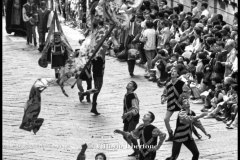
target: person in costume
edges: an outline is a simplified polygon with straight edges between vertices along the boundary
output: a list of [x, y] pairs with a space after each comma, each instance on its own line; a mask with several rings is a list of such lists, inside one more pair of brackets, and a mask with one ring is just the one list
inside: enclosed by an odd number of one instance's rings
[[78, 56], [76, 56], [78, 59], [77, 63], [78, 63], [79, 66], [80, 64], [79, 70], [77, 72], [76, 76], [75, 76], [77, 80], [77, 86], [80, 92], [78, 92], [79, 96], [79, 99], [81, 103], [84, 98], [86, 95], [87, 102], [91, 102], [90, 95], [90, 94], [85, 93], [82, 85], [82, 81], [86, 81], [87, 85], [87, 90], [90, 91], [88, 90], [92, 89], [92, 81], [91, 68], [91, 64], [89, 64], [81, 75], [78, 75], [82, 72], [81, 71], [86, 63], [86, 59], [85, 54], [78, 50], [77, 52]]
[[40, 128], [44, 120], [43, 118], [38, 118], [38, 116], [41, 110], [41, 94], [48, 86], [48, 82], [47, 80], [42, 78], [37, 80], [36, 81], [31, 88], [29, 98], [24, 109], [24, 114], [20, 128], [21, 129], [28, 131], [33, 131], [35, 135], [36, 134]]
[[39, 46], [38, 50], [41, 52], [43, 50], [45, 43], [45, 35], [48, 30], [47, 27], [48, 17], [50, 12], [46, 7], [46, 3], [45, 1], [41, 1], [40, 5], [40, 9], [38, 9], [38, 24], [37, 24], [39, 39]]
[[174, 135], [174, 137], [172, 149], [172, 153], [171, 157], [169, 157], [165, 160], [175, 160], [178, 158], [181, 148], [182, 144], [183, 144], [191, 151], [193, 155], [192, 160], [198, 160], [199, 156], [199, 151], [194, 140], [192, 136], [192, 126], [193, 124], [202, 126], [199, 120], [199, 119], [207, 115], [207, 113], [206, 112], [201, 114], [197, 116], [195, 114], [195, 117], [193, 113], [190, 109], [190, 105], [188, 99], [185, 99], [185, 97], [182, 101], [182, 108], [178, 115], [176, 127]]
[[36, 39], [35, 26], [37, 21], [36, 17], [37, 19], [36, 11], [37, 13], [37, 7], [33, 2], [33, 0], [27, 0], [27, 3], [23, 5], [22, 13], [23, 17], [23, 21], [25, 22], [27, 31], [27, 44], [32, 43], [32, 36], [34, 39], [34, 43], [35, 47], [37, 44]]
[[68, 53], [66, 47], [66, 46], [61, 43], [61, 33], [59, 32], [54, 32], [54, 39], [52, 43], [51, 42], [51, 47], [49, 47], [47, 54], [47, 59], [48, 63], [51, 63], [51, 68], [54, 69], [55, 69], [55, 78], [59, 78], [60, 74], [59, 72], [62, 66], [63, 67], [64, 67], [68, 59]]
[[[139, 111], [139, 100], [137, 96], [134, 92], [137, 88], [137, 85], [135, 81], [130, 81], [127, 86], [126, 89], [127, 89], [127, 93], [125, 94], [123, 104], [124, 102], [123, 112], [124, 110], [122, 118], [124, 124], [123, 131], [128, 132], [130, 132], [134, 130], [139, 122], [139, 116], [140, 118]], [[136, 139], [128, 139], [127, 137], [123, 137], [130, 146], [133, 146], [131, 145], [137, 146], [138, 144]], [[134, 152], [130, 155], [128, 156], [136, 156], [138, 153], [138, 149], [137, 147], [133, 147]]]
[[191, 95], [191, 91], [189, 87], [181, 80], [177, 77], [179, 77], [179, 73], [177, 68], [175, 66], [171, 71], [171, 79], [166, 83], [166, 87], [164, 90], [161, 99], [162, 97], [162, 103], [164, 103], [167, 99], [167, 111], [164, 119], [166, 128], [167, 128], [169, 134], [169, 138], [165, 141], [172, 141], [173, 139], [173, 132], [170, 125], [170, 118], [175, 111], [180, 111], [181, 107], [180, 103], [179, 102], [182, 98], [183, 97], [187, 97], [187, 98]]
[[[160, 148], [166, 137], [166, 134], [162, 132], [156, 127], [151, 123], [155, 120], [155, 115], [151, 112], [149, 112], [143, 116], [143, 124], [139, 125], [136, 129], [130, 132], [127, 132], [119, 130], [118, 129], [113, 132], [121, 134], [124, 136], [130, 139], [140, 139], [140, 143], [139, 150], [140, 150], [139, 155], [139, 160], [154, 160], [156, 156], [156, 151]], [[158, 138], [159, 136], [159, 141], [157, 144]]]
[[[103, 84], [103, 79], [105, 67], [105, 53], [108, 47], [107, 44], [103, 44], [100, 50], [98, 51], [97, 56], [96, 56], [91, 60], [94, 85], [95, 89], [96, 89], [99, 91], [93, 94], [92, 103], [92, 107], [91, 112], [95, 114], [96, 115], [100, 115], [100, 114], [97, 110], [97, 98], [99, 94]], [[105, 31], [105, 30], [104, 26], [103, 21], [96, 20], [93, 24], [93, 36], [98, 34], [101, 31]]]
[[25, 36], [26, 34], [26, 27], [23, 20], [22, 15], [22, 9], [23, 5], [28, 1], [26, 0], [7, 0], [5, 4], [6, 14], [6, 31], [8, 34], [12, 34], [10, 33], [14, 32], [16, 36], [17, 35]]

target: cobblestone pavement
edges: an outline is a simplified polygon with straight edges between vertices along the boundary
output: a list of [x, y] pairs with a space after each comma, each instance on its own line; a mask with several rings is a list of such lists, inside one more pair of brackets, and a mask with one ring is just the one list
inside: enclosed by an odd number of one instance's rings
[[[105, 152], [110, 160], [134, 160], [126, 156], [133, 151], [127, 148], [125, 143], [121, 136], [113, 133], [116, 128], [121, 129], [123, 125], [121, 120], [123, 97], [126, 91], [126, 84], [131, 80], [135, 80], [139, 86], [136, 92], [140, 100], [141, 115], [148, 111], [154, 112], [156, 116], [155, 125], [165, 132], [166, 132], [163, 120], [167, 106], [160, 103], [160, 96], [163, 90], [157, 87], [156, 83], [149, 82], [143, 77], [144, 71], [142, 68], [136, 67], [135, 71], [136, 77], [130, 78], [127, 71], [127, 64], [119, 61], [112, 57], [106, 57], [106, 66], [103, 87], [98, 99], [98, 109], [101, 115], [97, 117], [90, 113], [91, 104], [78, 102], [77, 87], [71, 89], [69, 85], [65, 88], [70, 97], [65, 97], [58, 86], [53, 86], [46, 89], [42, 94], [42, 108], [39, 117], [46, 119], [37, 135], [19, 129], [24, 111], [23, 106], [28, 98], [30, 89], [35, 80], [42, 77], [54, 77], [54, 71], [49, 68], [46, 69], [39, 67], [37, 61], [41, 55], [36, 48], [27, 46], [24, 38], [6, 34], [4, 23], [3, 24], [3, 105], [2, 109], [3, 113], [3, 159], [12, 160], [72, 160], [76, 159], [83, 143], [87, 143], [89, 147], [86, 152], [87, 159], [94, 159], [94, 155], [98, 152]], [[205, 160], [237, 160], [237, 130], [227, 130], [224, 123], [218, 122], [214, 119], [202, 119], [202, 122], [208, 132], [213, 136], [210, 140], [203, 136], [202, 140], [195, 140], [200, 151], [200, 159]], [[77, 41], [80, 35], [76, 30], [71, 29], [66, 26], [62, 27], [74, 50], [78, 47]], [[172, 143], [168, 143], [164, 142], [157, 154], [157, 160], [163, 160], [171, 154]], [[191, 160], [191, 153], [184, 145], [179, 156], [179, 160]], [[198, 115], [202, 106], [196, 104], [192, 104], [192, 108]], [[175, 127], [177, 112], [172, 116], [171, 125], [174, 129]], [[69, 83], [73, 83], [75, 79], [70, 79]]]

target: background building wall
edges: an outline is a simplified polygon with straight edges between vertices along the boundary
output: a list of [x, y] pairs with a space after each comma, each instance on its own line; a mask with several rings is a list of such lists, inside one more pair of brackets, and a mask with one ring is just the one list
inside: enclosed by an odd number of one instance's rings
[[[210, 13], [213, 14], [222, 14], [224, 18], [224, 22], [225, 20], [228, 24], [232, 24], [233, 22], [234, 13], [238, 11], [238, 0], [226, 0], [226, 1], [230, 2], [227, 4], [226, 5], [225, 0], [196, 0], [198, 2], [198, 6], [200, 10], [201, 3], [205, 1], [206, 2], [208, 2], [209, 8]], [[184, 11], [188, 12], [191, 11], [191, 0], [166, 0], [168, 1], [168, 5], [169, 7], [173, 7], [177, 6], [178, 3], [180, 3], [184, 5]], [[236, 3], [237, 5], [237, 7], [235, 7], [230, 3], [231, 1]]]

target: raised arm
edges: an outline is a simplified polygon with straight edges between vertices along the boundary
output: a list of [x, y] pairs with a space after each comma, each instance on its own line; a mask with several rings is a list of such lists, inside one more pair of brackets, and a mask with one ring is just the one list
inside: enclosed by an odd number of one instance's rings
[[197, 120], [207, 115], [209, 113], [206, 112], [201, 114], [197, 116], [191, 116], [187, 115], [186, 111], [182, 111], [184, 110], [180, 111], [179, 115], [180, 123], [182, 123], [187, 124], [192, 123]]

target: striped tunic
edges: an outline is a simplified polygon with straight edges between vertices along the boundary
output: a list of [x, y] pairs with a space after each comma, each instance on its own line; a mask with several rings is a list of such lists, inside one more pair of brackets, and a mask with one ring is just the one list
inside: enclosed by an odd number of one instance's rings
[[171, 82], [173, 81], [169, 81], [166, 85], [166, 89], [165, 87], [164, 93], [163, 95], [167, 97], [167, 110], [170, 111], [180, 111], [181, 105], [180, 105], [178, 100], [181, 93], [182, 95], [183, 91], [184, 82], [179, 79], [174, 83]]
[[[179, 113], [177, 120], [176, 128], [175, 130], [174, 137], [174, 141], [179, 142], [184, 142], [189, 140], [193, 140], [192, 133], [192, 126], [193, 120], [192, 115], [193, 117], [193, 112], [189, 111], [191, 112], [187, 114], [186, 111], [182, 110]], [[187, 121], [184, 120], [187, 119]]]

